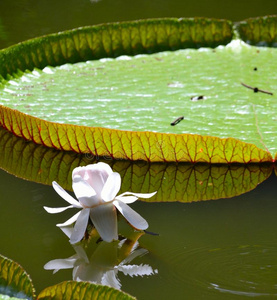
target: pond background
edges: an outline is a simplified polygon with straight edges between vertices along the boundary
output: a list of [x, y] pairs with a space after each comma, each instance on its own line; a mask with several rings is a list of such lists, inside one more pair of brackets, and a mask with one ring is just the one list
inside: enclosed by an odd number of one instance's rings
[[[274, 173], [268, 179], [251, 192], [233, 198], [193, 203], [154, 203], [136, 202], [131, 206], [149, 221], [149, 230], [159, 233], [159, 236], [145, 235], [139, 239], [141, 247], [148, 249], [149, 253], [131, 262], [137, 264], [148, 264], [159, 273], [149, 276], [133, 278], [119, 274], [123, 290], [140, 299], [202, 299], [246, 299], [254, 297], [260, 299], [274, 299], [277, 295], [277, 226], [276, 177]], [[238, 21], [246, 18], [276, 13], [276, 0], [254, 1], [210, 1], [187, 2], [183, 1], [117, 1], [105, 0], [94, 2], [87, 0], [16, 1], [0, 0], [0, 49], [33, 37], [86, 25], [90, 25], [108, 22], [157, 17], [192, 17], [196, 16], [222, 18]], [[53, 191], [52, 187], [24, 180], [0, 170], [0, 253], [20, 263], [32, 277], [37, 292], [50, 285], [72, 278], [72, 270], [60, 271], [54, 275], [49, 271], [43, 270], [43, 265], [50, 260], [57, 258], [66, 258], [75, 254], [66, 237], [55, 225], [71, 216], [71, 212], [55, 215], [49, 215], [42, 209], [43, 205], [55, 207], [64, 205], [64, 201]]]
[[132, 1], [128, 0], [39, 0], [16, 0], [18, 1], [0, 0], [0, 48], [4, 48], [20, 41], [47, 34], [74, 28], [81, 26], [112, 22], [150, 18], [171, 17], [205, 17], [227, 19], [234, 21], [240, 21], [247, 18], [273, 14], [277, 13], [276, 0], [225, 0], [202, 0], [194, 1], [172, 0], [136, 0]]

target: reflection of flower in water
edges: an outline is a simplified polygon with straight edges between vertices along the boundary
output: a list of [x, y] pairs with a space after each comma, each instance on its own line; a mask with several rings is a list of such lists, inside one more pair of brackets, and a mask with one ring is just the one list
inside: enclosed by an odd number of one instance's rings
[[[76, 254], [66, 259], [58, 259], [52, 260], [45, 264], [44, 268], [47, 270], [51, 270], [55, 273], [61, 269], [68, 269], [73, 268], [73, 280], [80, 281], [87, 281], [99, 284], [106, 285], [119, 289], [121, 288], [121, 284], [117, 276], [118, 272], [122, 272], [124, 275], [135, 276], [153, 275], [158, 272], [152, 268], [152, 267], [146, 264], [134, 265], [129, 264], [131, 261], [148, 253], [148, 250], [139, 247], [138, 240], [143, 233], [136, 233], [134, 237], [131, 240], [126, 238], [121, 241], [114, 241], [113, 243], [101, 242], [94, 251], [89, 259], [82, 245], [72, 245], [76, 253]], [[70, 231], [74, 228], [61, 228], [70, 237]]]

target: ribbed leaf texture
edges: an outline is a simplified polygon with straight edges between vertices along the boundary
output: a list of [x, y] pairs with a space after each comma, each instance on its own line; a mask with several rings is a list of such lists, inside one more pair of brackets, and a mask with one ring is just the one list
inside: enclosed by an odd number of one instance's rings
[[253, 18], [248, 19], [239, 23], [238, 24], [238, 31], [242, 40], [252, 45], [263, 46], [272, 46], [277, 47], [277, 17], [273, 15], [274, 16], [268, 16]]
[[[152, 202], [188, 202], [233, 197], [254, 189], [260, 183], [267, 179], [272, 174], [273, 164], [254, 164], [242, 165], [226, 164], [222, 165], [214, 164], [189, 164], [133, 162], [120, 160], [102, 159], [103, 162], [110, 164], [113, 170], [121, 174], [122, 180], [121, 192], [130, 191], [148, 193], [148, 192], [159, 191], [156, 195], [145, 201]], [[25, 179], [46, 184], [51, 185], [52, 181], [56, 181], [65, 188], [72, 191], [72, 180], [71, 175], [74, 168], [83, 165], [91, 164], [97, 162], [99, 158], [89, 155], [81, 155], [73, 152], [65, 151], [59, 151], [31, 143], [19, 138], [0, 128], [0, 167], [8, 172]]]
[[72, 63], [106, 57], [116, 57], [122, 55], [134, 55], [144, 53], [152, 53], [167, 50], [174, 50], [184, 48], [215, 47], [219, 45], [226, 44], [231, 41], [233, 34], [231, 21], [222, 20], [216, 20], [201, 18], [195, 18], [181, 19], [170, 18], [164, 19], [142, 20], [138, 21], [106, 24], [76, 29], [33, 39], [8, 48], [4, 50], [0, 51], [0, 74], [5, 78], [14, 73], [19, 69], [23, 71], [27, 69], [31, 70], [36, 67], [43, 68], [48, 65], [55, 66], [67, 63]]
[[33, 287], [32, 282], [29, 276], [23, 268], [19, 264], [15, 262], [10, 259], [0, 255], [0, 281], [1, 293], [7, 295], [11, 297], [15, 297], [27, 299], [35, 299], [35, 291]]
[[18, 136], [42, 145], [55, 148], [60, 150], [73, 151], [80, 153], [90, 153], [96, 156], [107, 156], [115, 159], [138, 160], [142, 160], [154, 162], [185, 162], [198, 163], [202, 162], [213, 163], [252, 163], [271, 162], [272, 158], [271, 154], [264, 150], [257, 148], [255, 145], [243, 142], [233, 138], [222, 139], [215, 137], [186, 134], [172, 134], [148, 132], [125, 131], [94, 127], [76, 126], [76, 125], [53, 123], [39, 119], [2, 106], [0, 112], [0, 125]]
[[123, 292], [113, 288], [106, 286], [92, 284], [87, 282], [83, 282], [67, 281], [47, 288], [42, 291], [38, 296], [38, 300], [45, 300], [49, 299], [54, 300], [54, 299], [58, 300], [63, 299], [74, 300], [74, 299], [78, 300], [93, 299], [97, 300], [101, 299], [110, 300], [131, 300], [135, 298]]

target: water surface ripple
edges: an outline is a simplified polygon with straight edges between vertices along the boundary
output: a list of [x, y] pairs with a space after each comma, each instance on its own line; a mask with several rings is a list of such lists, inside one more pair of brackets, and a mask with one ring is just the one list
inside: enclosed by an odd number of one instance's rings
[[[276, 279], [277, 267], [276, 250], [277, 244], [249, 245], [232, 245], [221, 248], [210, 248], [206, 246], [197, 248], [185, 247], [176, 247], [167, 251], [171, 261], [171, 266], [176, 266], [169, 269], [171, 279], [174, 286], [184, 286], [184, 290], [188, 288], [202, 290], [202, 294], [206, 294], [210, 292], [216, 294], [221, 293], [227, 295], [234, 295], [248, 297], [260, 297], [265, 296], [270, 298], [277, 297], [277, 277]], [[182, 264], [182, 268], [178, 267]]]

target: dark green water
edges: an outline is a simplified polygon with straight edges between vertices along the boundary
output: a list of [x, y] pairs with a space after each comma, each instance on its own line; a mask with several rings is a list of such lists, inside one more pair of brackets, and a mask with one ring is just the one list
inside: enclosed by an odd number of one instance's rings
[[[277, 226], [276, 177], [273, 173], [270, 178], [259, 185], [255, 190], [234, 198], [192, 203], [152, 203], [136, 202], [131, 206], [149, 221], [151, 231], [158, 232], [160, 236], [144, 235], [139, 240], [140, 247], [149, 251], [144, 256], [135, 258], [130, 264], [147, 264], [158, 271], [152, 275], [130, 277], [119, 271], [118, 276], [123, 290], [141, 299], [228, 299], [277, 299]], [[106, 22], [158, 17], [191, 17], [196, 16], [224, 18], [236, 21], [255, 16], [276, 13], [276, 0], [254, 1], [204, 1], [193, 2], [175, 1], [106, 1], [92, 2], [88, 0], [68, 1], [43, 0], [39, 1], [24, 0], [18, 1], [0, 0], [0, 49], [29, 38], [81, 26]], [[50, 186], [23, 180], [0, 170], [0, 232], [1, 240], [0, 253], [20, 263], [31, 276], [38, 293], [46, 286], [66, 280], [72, 279], [72, 270], [60, 271], [54, 275], [49, 271], [43, 270], [43, 264], [56, 258], [67, 258], [75, 253], [64, 234], [54, 225], [67, 219], [71, 214], [48, 215], [41, 206], [64, 206], [64, 201], [58, 197]], [[179, 177], [175, 179], [180, 184], [184, 178]], [[122, 230], [125, 231], [125, 223], [121, 221]]]
[[102, 0], [98, 1], [88, 0], [42, 0], [38, 1], [34, 0], [19, 0], [15, 1], [5, 0], [0, 0], [0, 49], [23, 40], [42, 35], [82, 26], [111, 22], [150, 18], [169, 17], [207, 17], [228, 19], [234, 21], [239, 21], [247, 18], [277, 13], [276, 0], [255, 0], [251, 1], [247, 0], [201, 0], [197, 1], [167, 0], [155, 0], [151, 1], [145, 0], [136, 1], [124, 0]]

